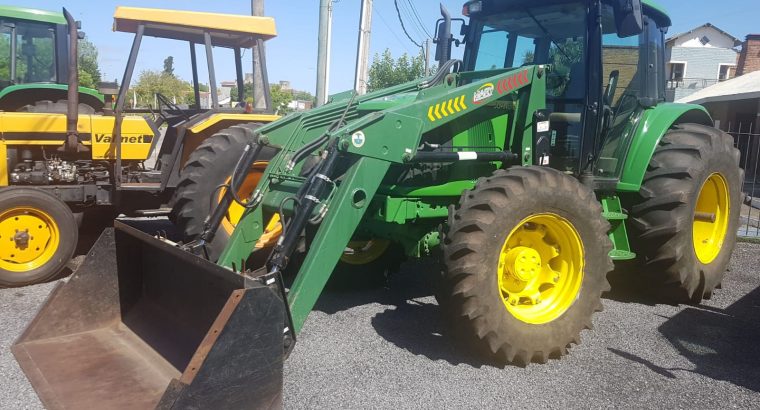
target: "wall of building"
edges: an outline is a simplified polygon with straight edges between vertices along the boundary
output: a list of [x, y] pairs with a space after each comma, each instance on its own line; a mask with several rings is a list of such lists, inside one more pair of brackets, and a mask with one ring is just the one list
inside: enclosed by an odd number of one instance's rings
[[[674, 47], [666, 50], [666, 62], [685, 62], [684, 81], [675, 90], [675, 100], [685, 97], [701, 89], [715, 84], [718, 80], [721, 64], [736, 64], [738, 55], [736, 51], [731, 49], [712, 47]], [[670, 78], [670, 67], [666, 65], [666, 78]]]
[[742, 51], [740, 56], [737, 71], [737, 75], [741, 75], [756, 71], [760, 71], [760, 34], [754, 34], [752, 35], [748, 35], [742, 47]]
[[[687, 34], [682, 35], [673, 42], [672, 46], [677, 47], [697, 47], [720, 48], [732, 48], [735, 46], [733, 38], [721, 32], [714, 27], [710, 26], [702, 26]], [[702, 40], [706, 36], [710, 41], [706, 44], [702, 44]]]

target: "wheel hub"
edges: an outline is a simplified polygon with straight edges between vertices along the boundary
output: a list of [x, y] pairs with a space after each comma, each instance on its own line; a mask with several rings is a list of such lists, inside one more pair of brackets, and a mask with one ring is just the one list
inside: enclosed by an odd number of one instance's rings
[[60, 237], [57, 225], [50, 215], [39, 209], [28, 207], [11, 208], [0, 214], [0, 269], [16, 272], [23, 272], [39, 268], [50, 260], [58, 248]]
[[695, 254], [701, 263], [710, 264], [717, 258], [722, 248], [728, 229], [731, 208], [728, 184], [725, 178], [719, 173], [713, 173], [706, 180], [700, 190], [695, 206], [692, 227], [692, 237]]
[[536, 278], [541, 271], [541, 257], [537, 250], [527, 247], [519, 246], [512, 249], [507, 253], [506, 260], [506, 265], [507, 273], [517, 280], [524, 282], [528, 282]]
[[16, 233], [13, 238], [16, 247], [20, 249], [24, 249], [28, 247], [30, 239], [30, 234], [29, 236], [28, 229], [27, 230], [21, 231], [16, 231]]
[[566, 219], [556, 214], [547, 213], [529, 216], [519, 223], [507, 237], [500, 254], [497, 272], [499, 289], [506, 309], [516, 318], [526, 323], [541, 324], [553, 321], [569, 309], [578, 297], [584, 273], [584, 250], [580, 236], [572, 224]]

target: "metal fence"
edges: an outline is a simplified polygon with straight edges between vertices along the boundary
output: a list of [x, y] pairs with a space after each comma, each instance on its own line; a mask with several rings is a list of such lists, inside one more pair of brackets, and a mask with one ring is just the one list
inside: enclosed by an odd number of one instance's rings
[[752, 124], [740, 123], [738, 124], [728, 124], [727, 128], [727, 132], [733, 136], [735, 145], [741, 152], [740, 166], [745, 170], [745, 177], [742, 185], [746, 198], [742, 206], [738, 236], [745, 237], [760, 238], [760, 138], [760, 133], [756, 133]]

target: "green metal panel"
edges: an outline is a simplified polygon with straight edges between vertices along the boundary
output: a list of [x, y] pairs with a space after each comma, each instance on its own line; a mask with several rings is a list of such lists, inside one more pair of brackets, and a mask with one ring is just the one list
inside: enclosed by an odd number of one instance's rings
[[644, 13], [654, 18], [661, 27], [670, 27], [672, 24], [671, 20], [665, 8], [655, 1], [651, 0], [643, 0], [642, 3], [644, 7]]
[[[56, 90], [67, 91], [68, 87], [66, 84], [42, 83], [29, 83], [27, 84], [19, 84], [6, 87], [0, 90], [0, 100], [7, 98], [10, 94], [21, 91], [22, 92], [30, 90]], [[79, 87], [79, 93], [89, 95], [98, 99], [102, 104], [104, 101], [104, 96], [94, 89], [83, 87]]]
[[67, 23], [62, 13], [22, 7], [8, 6], [0, 6], [0, 17], [19, 19], [56, 24], [66, 25]]
[[230, 268], [237, 271], [242, 271], [246, 261], [249, 257], [254, 249], [256, 243], [263, 233], [264, 224], [261, 207], [257, 207], [248, 214], [245, 218], [241, 218], [229, 241], [234, 246], [227, 246], [218, 259], [217, 264]]
[[675, 124], [687, 122], [693, 122], [712, 126], [712, 120], [704, 107], [698, 105], [685, 104], [664, 103], [645, 111], [634, 134], [629, 151], [626, 157], [621, 178], [617, 190], [631, 192], [638, 192], [648, 165], [655, 150], [661, 139], [670, 128]]
[[386, 222], [391, 222], [399, 224], [403, 224], [411, 220], [434, 218], [444, 218], [448, 216], [448, 206], [444, 204], [432, 204], [420, 198], [408, 197], [403, 198], [391, 197], [384, 197], [384, 201], [381, 208], [379, 217]]
[[[331, 208], [319, 228], [312, 244], [312, 249], [318, 249], [318, 252], [308, 252], [288, 295], [288, 299], [294, 323], [295, 331], [299, 332], [322, 291], [329, 277], [367, 209], [369, 201], [374, 195], [390, 165], [388, 162], [366, 157], [359, 159], [347, 172], [331, 204]], [[361, 190], [366, 199], [361, 205], [356, 203], [356, 195]]]
[[605, 195], [600, 198], [603, 209], [603, 216], [612, 225], [608, 235], [613, 244], [613, 249], [609, 254], [610, 258], [614, 260], [630, 260], [635, 258], [636, 254], [631, 251], [625, 224], [628, 216], [623, 209], [619, 197], [615, 195]]

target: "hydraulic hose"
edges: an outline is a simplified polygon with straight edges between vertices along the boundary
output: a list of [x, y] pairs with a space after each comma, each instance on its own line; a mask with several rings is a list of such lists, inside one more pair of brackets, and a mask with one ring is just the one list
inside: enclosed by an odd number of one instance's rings
[[281, 271], [286, 267], [288, 259], [297, 245], [301, 231], [306, 227], [313, 211], [320, 202], [326, 189], [330, 186], [331, 177], [337, 164], [339, 153], [337, 148], [338, 138], [334, 138], [328, 145], [326, 149], [327, 153], [325, 159], [318, 165], [319, 171], [309, 180], [305, 183], [306, 188], [297, 199], [298, 206], [289, 222], [286, 230], [282, 234], [268, 262], [269, 271]]
[[204, 222], [204, 229], [200, 236], [200, 240], [204, 243], [212, 242], [215, 235], [234, 198], [232, 192], [238, 185], [239, 187], [248, 174], [244, 171], [252, 167], [262, 148], [261, 144], [256, 143], [246, 145], [244, 151], [233, 172], [231, 181], [229, 187], [213, 211]]

